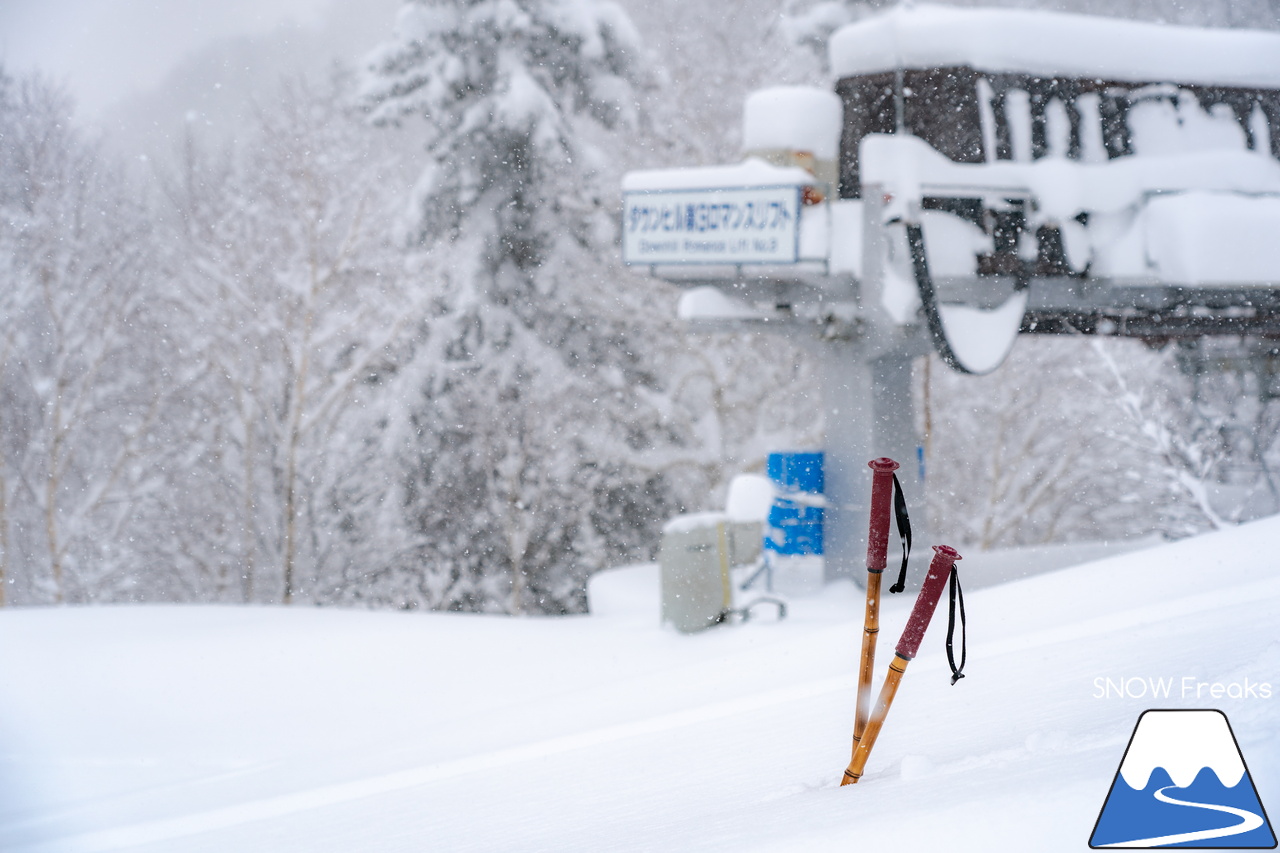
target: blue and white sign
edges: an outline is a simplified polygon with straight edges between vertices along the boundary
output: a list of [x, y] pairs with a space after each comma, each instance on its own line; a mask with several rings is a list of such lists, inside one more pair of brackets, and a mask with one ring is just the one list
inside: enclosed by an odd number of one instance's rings
[[627, 264], [789, 264], [798, 261], [800, 187], [794, 185], [769, 187], [634, 191], [624, 193], [623, 258]]
[[1140, 717], [1089, 842], [1090, 848], [1193, 848], [1274, 849], [1277, 842], [1225, 714], [1217, 710], [1148, 710]]

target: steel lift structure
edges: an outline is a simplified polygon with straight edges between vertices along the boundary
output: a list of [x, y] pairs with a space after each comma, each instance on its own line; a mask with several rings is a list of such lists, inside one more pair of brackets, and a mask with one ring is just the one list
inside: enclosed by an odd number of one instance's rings
[[913, 361], [933, 350], [956, 371], [981, 374], [998, 368], [1020, 334], [1122, 336], [1179, 347], [1179, 364], [1193, 373], [1226, 363], [1259, 373], [1264, 387], [1273, 387], [1280, 340], [1280, 34], [1200, 29], [1046, 12], [905, 6], [837, 30], [829, 44], [836, 91], [784, 86], [753, 93], [744, 107], [744, 161], [733, 165], [634, 172], [624, 177], [623, 261], [686, 288], [678, 310], [683, 320], [707, 330], [758, 328], [789, 335], [821, 358], [826, 428], [826, 576], [857, 578], [862, 562], [870, 486], [866, 460], [885, 455], [904, 462], [900, 475], [909, 501], [924, 506], [911, 378]]

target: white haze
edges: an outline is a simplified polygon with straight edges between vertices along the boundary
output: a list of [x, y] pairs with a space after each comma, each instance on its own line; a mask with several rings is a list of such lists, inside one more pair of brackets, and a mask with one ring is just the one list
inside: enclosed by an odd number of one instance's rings
[[78, 117], [105, 126], [127, 148], [141, 141], [147, 130], [172, 133], [168, 125], [179, 119], [235, 120], [249, 94], [290, 71], [314, 72], [335, 60], [355, 61], [387, 32], [401, 0], [224, 0], [215, 4], [192, 0], [7, 0], [0, 4], [0, 61], [12, 74], [37, 70], [68, 87], [76, 102]]

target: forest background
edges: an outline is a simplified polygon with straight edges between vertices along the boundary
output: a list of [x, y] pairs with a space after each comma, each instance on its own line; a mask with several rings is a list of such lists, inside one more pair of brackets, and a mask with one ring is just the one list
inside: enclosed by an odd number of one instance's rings
[[[617, 243], [621, 175], [628, 169], [736, 162], [741, 102], [752, 89], [789, 82], [830, 87], [821, 49], [826, 34], [879, 4], [756, 0], [709, 4], [575, 0], [410, 0], [360, 54], [330, 55], [294, 28], [219, 42], [184, 61], [148, 93], [86, 121], [63, 85], [39, 72], [0, 72], [0, 603], [11, 605], [129, 601], [282, 602], [520, 613], [581, 612], [587, 576], [605, 567], [653, 558], [663, 523], [675, 514], [721, 506], [733, 475], [761, 471], [769, 451], [822, 446], [817, 367], [803, 350], [774, 335], [691, 334], [675, 320], [676, 290], [622, 266]], [[1194, 533], [1279, 509], [1280, 410], [1257, 375], [1228, 372], [1198, 381], [1176, 370], [1177, 351], [1123, 341], [1022, 339], [1005, 367], [985, 378], [956, 376], [931, 357], [916, 365], [934, 528], [975, 549]], [[1193, 4], [1080, 0], [1051, 8], [1175, 23], [1280, 28], [1275, 0]]]

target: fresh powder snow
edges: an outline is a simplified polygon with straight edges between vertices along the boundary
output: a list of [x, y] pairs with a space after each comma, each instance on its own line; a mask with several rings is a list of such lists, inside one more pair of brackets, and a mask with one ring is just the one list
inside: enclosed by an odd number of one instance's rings
[[672, 190], [786, 186], [803, 186], [814, 181], [813, 175], [801, 168], [775, 166], [755, 157], [748, 157], [738, 164], [685, 168], [655, 169], [631, 172], [623, 176], [622, 191], [663, 191]]
[[773, 149], [786, 149], [810, 153], [819, 160], [836, 160], [844, 120], [841, 100], [833, 91], [802, 86], [778, 86], [755, 91], [745, 99], [743, 110], [743, 150], [750, 151]]
[[[659, 624], [657, 566], [609, 570], [592, 578], [592, 615], [557, 619], [261, 607], [180, 606], [11, 609], [0, 612], [0, 702], [0, 847], [7, 851], [401, 851], [729, 850], [1084, 851], [1138, 716], [1148, 708], [1219, 708], [1228, 715], [1263, 803], [1280, 804], [1280, 641], [1275, 622], [1280, 596], [1274, 556], [1280, 518], [1063, 568], [1051, 550], [964, 554], [970, 636], [967, 678], [950, 687], [938, 617], [907, 674], [860, 784], [838, 787], [850, 750], [863, 593], [847, 582], [793, 601], [782, 623], [769, 616], [686, 636]], [[913, 602], [908, 595], [884, 597], [881, 647], [890, 649]], [[1215, 699], [1201, 685], [1228, 685], [1228, 694]], [[890, 656], [885, 650], [875, 664], [877, 686]]]
[[833, 34], [829, 43], [830, 63], [835, 76], [842, 77], [907, 68], [942, 68], [964, 66], [991, 72], [1017, 71], [1049, 76], [1081, 77], [1133, 82], [1159, 81], [1245, 87], [1280, 87], [1280, 35], [1261, 31], [1199, 28], [1036, 10], [954, 8], [927, 4], [904, 3], [886, 13], [844, 26]]

